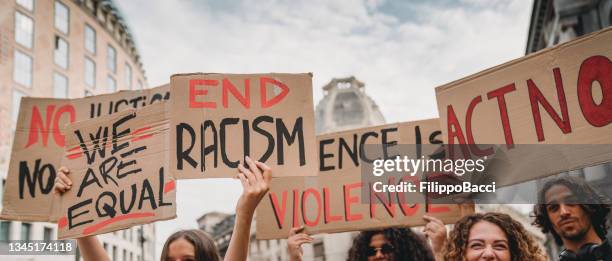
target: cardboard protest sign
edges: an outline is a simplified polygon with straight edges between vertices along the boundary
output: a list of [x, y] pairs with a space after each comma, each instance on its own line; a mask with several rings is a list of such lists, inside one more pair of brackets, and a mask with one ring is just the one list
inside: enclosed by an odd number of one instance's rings
[[10, 163], [3, 198], [1, 219], [29, 221], [51, 221], [52, 190], [56, 173], [60, 166], [65, 142], [65, 134], [59, 129], [68, 123], [84, 120], [114, 113], [125, 109], [142, 107], [169, 99], [169, 86], [164, 86], [150, 89], [135, 91], [122, 91], [115, 93], [75, 99], [32, 98], [28, 97], [22, 99], [13, 144]]
[[[587, 149], [574, 150], [570, 148], [576, 144], [612, 144], [612, 56], [612, 29], [606, 29], [564, 44], [526, 56], [436, 88], [436, 92], [441, 125], [444, 135], [444, 142], [450, 144], [503, 144], [508, 151], [534, 148], [520, 144], [567, 144], [565, 155], [552, 157], [550, 152], [535, 156], [529, 155], [530, 159], [539, 158], [531, 169], [520, 170], [518, 165], [529, 166], [523, 161], [513, 161], [519, 163], [497, 173], [501, 173], [498, 185], [508, 185], [561, 172], [612, 161], [612, 150], [605, 146], [591, 146]], [[471, 155], [484, 156], [496, 153], [490, 145], [469, 145], [448, 153], [452, 155]], [[530, 151], [514, 153], [515, 156], [528, 155]]]
[[315, 142], [312, 94], [312, 74], [209, 74], [196, 73], [173, 75], [171, 79], [171, 91], [173, 98], [171, 102], [171, 143], [170, 168], [177, 179], [233, 177], [237, 172], [236, 167], [242, 163], [245, 156], [264, 162], [275, 169], [275, 175], [303, 176], [316, 174], [316, 156], [313, 145]]
[[[377, 195], [367, 204], [362, 199], [362, 190], [371, 187], [363, 184], [359, 163], [363, 160], [363, 144], [378, 144], [391, 147], [396, 144], [442, 144], [437, 119], [406, 123], [392, 124], [327, 134], [318, 136], [320, 161], [318, 177], [285, 177], [272, 180], [270, 190], [257, 208], [256, 225], [258, 239], [267, 239], [286, 238], [291, 228], [304, 225], [308, 234], [354, 231], [395, 226], [416, 226], [424, 224], [422, 216], [426, 214], [438, 217], [444, 221], [450, 223], [473, 211], [473, 205], [441, 204], [421, 204], [406, 200], [398, 194], [388, 194], [385, 203]], [[365, 194], [373, 195], [371, 190]]]
[[167, 171], [168, 120], [165, 107], [167, 103], [159, 103], [140, 109], [129, 109], [104, 117], [74, 123], [66, 130], [66, 152], [62, 163], [70, 169], [69, 176], [73, 183], [72, 188], [61, 196], [61, 214], [58, 220], [58, 238], [63, 239], [99, 234], [122, 229], [138, 224], [145, 224], [154, 221], [176, 218], [175, 181]]

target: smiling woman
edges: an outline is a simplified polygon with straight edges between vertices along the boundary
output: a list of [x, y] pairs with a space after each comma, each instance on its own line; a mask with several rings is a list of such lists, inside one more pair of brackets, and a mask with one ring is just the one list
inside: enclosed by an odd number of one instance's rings
[[490, 212], [491, 213], [478, 213], [466, 216], [457, 222], [450, 234], [443, 252], [444, 260], [465, 260], [469, 261], [482, 259], [487, 260], [514, 261], [541, 261], [548, 260], [544, 252], [522, 225], [518, 222], [506, 214]]

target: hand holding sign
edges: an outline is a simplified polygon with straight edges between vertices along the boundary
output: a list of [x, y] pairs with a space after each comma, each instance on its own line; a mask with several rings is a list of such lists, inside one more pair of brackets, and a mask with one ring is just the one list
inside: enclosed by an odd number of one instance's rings
[[303, 254], [302, 244], [307, 243], [312, 243], [314, 239], [307, 234], [302, 232], [306, 229], [302, 226], [300, 227], [292, 228], [289, 235], [287, 239], [287, 248], [289, 255], [291, 261], [301, 261]]
[[237, 215], [243, 214], [245, 216], [252, 216], [257, 206], [261, 200], [268, 191], [272, 174], [272, 170], [266, 164], [253, 160], [246, 156], [245, 161], [249, 167], [248, 169], [241, 165], [238, 166], [239, 172], [238, 176], [243, 186], [243, 192], [237, 204], [236, 209]]
[[72, 186], [72, 182], [68, 176], [67, 176], [70, 172], [68, 168], [67, 168], [63, 166], [59, 169], [59, 172], [55, 180], [54, 191], [56, 193], [61, 195], [62, 194], [69, 190]]
[[434, 253], [441, 253], [446, 242], [447, 234], [447, 230], [444, 223], [439, 219], [428, 215], [424, 215], [423, 218], [427, 222], [423, 229], [423, 233], [425, 233], [426, 237], [431, 240], [432, 249]]

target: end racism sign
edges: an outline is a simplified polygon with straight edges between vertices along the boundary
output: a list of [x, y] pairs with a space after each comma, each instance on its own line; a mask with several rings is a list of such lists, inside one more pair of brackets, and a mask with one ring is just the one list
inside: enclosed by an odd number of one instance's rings
[[[421, 204], [413, 202], [427, 202], [424, 200], [414, 201], [407, 199], [405, 194], [393, 193], [382, 195], [370, 190], [369, 186], [362, 181], [360, 164], [364, 158], [364, 145], [376, 146], [380, 145], [383, 150], [398, 144], [442, 144], [437, 118], [423, 121], [385, 125], [322, 135], [318, 136], [319, 150], [319, 175], [315, 177], [286, 177], [272, 180], [271, 189], [257, 208], [257, 238], [262, 239], [286, 238], [292, 227], [306, 226], [306, 233], [310, 234], [354, 231], [395, 226], [416, 226], [425, 224], [422, 216], [426, 214], [438, 217], [445, 222], [454, 222], [466, 214], [473, 212], [473, 205], [441, 204]], [[364, 194], [371, 195], [369, 202], [361, 198]], [[365, 194], [361, 190], [368, 190]]]
[[308, 176], [316, 174], [316, 154], [311, 144], [315, 144], [312, 92], [312, 74], [205, 74], [197, 73], [173, 75], [171, 79], [171, 91], [172, 95], [170, 139], [171, 143], [170, 168], [177, 179], [234, 177], [237, 167], [247, 155], [274, 168], [276, 175]]
[[[519, 148], [518, 144], [593, 144], [612, 144], [612, 49], [609, 45], [612, 41], [612, 29], [606, 29], [558, 46], [501, 65], [437, 88], [436, 93], [441, 125], [444, 135], [444, 141], [449, 144], [504, 144], [509, 151]], [[553, 161], [548, 164], [542, 161], [540, 170], [504, 172], [505, 178], [500, 179], [499, 185], [516, 183], [565, 171], [612, 161], [612, 151], [603, 146], [594, 146], [589, 150], [582, 150], [578, 153], [573, 153], [563, 159], [542, 155], [542, 160]], [[495, 151], [490, 146], [461, 146], [461, 151], [449, 151], [450, 156], [463, 154], [480, 156], [491, 155]]]
[[65, 133], [60, 130], [66, 124], [111, 114], [130, 108], [140, 108], [169, 99], [169, 86], [163, 86], [158, 88], [136, 91], [121, 91], [116, 93], [76, 99], [23, 98], [21, 104], [14, 138], [6, 184], [4, 192], [1, 219], [32, 221], [50, 221], [52, 200], [52, 191], [57, 171], [60, 166], [62, 155], [66, 141]]
[[176, 218], [175, 181], [167, 171], [166, 164], [167, 153], [168, 121], [165, 108], [166, 103], [160, 103], [137, 110], [133, 109], [125, 110], [112, 115], [90, 120], [74, 123], [67, 129], [66, 152], [62, 163], [71, 170], [70, 177], [73, 182], [73, 187], [61, 197], [61, 211], [58, 220], [58, 239], [75, 238], [123, 229], [138, 224], [143, 224], [158, 220]]

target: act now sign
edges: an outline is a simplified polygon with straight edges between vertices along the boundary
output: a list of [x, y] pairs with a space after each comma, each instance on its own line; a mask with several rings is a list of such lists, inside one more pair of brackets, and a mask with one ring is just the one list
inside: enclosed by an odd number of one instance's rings
[[[558, 157], [549, 152], [541, 155], [529, 155], [541, 159], [538, 164], [540, 168], [530, 171], [520, 171], [517, 165], [502, 171], [498, 185], [508, 185], [565, 171], [612, 161], [612, 150], [607, 146], [592, 146], [577, 153], [569, 147], [578, 144], [612, 144], [612, 49], [609, 45], [612, 41], [612, 29], [606, 29], [576, 40], [501, 65], [437, 88], [436, 91], [441, 127], [444, 134], [444, 141], [449, 144], [504, 144], [509, 153], [526, 147], [516, 144], [562, 144], [569, 149]], [[492, 155], [495, 149], [490, 146], [478, 145], [468, 145], [454, 151], [449, 151], [450, 156], [468, 154], [479, 156]], [[527, 151], [516, 155], [526, 155]]]

